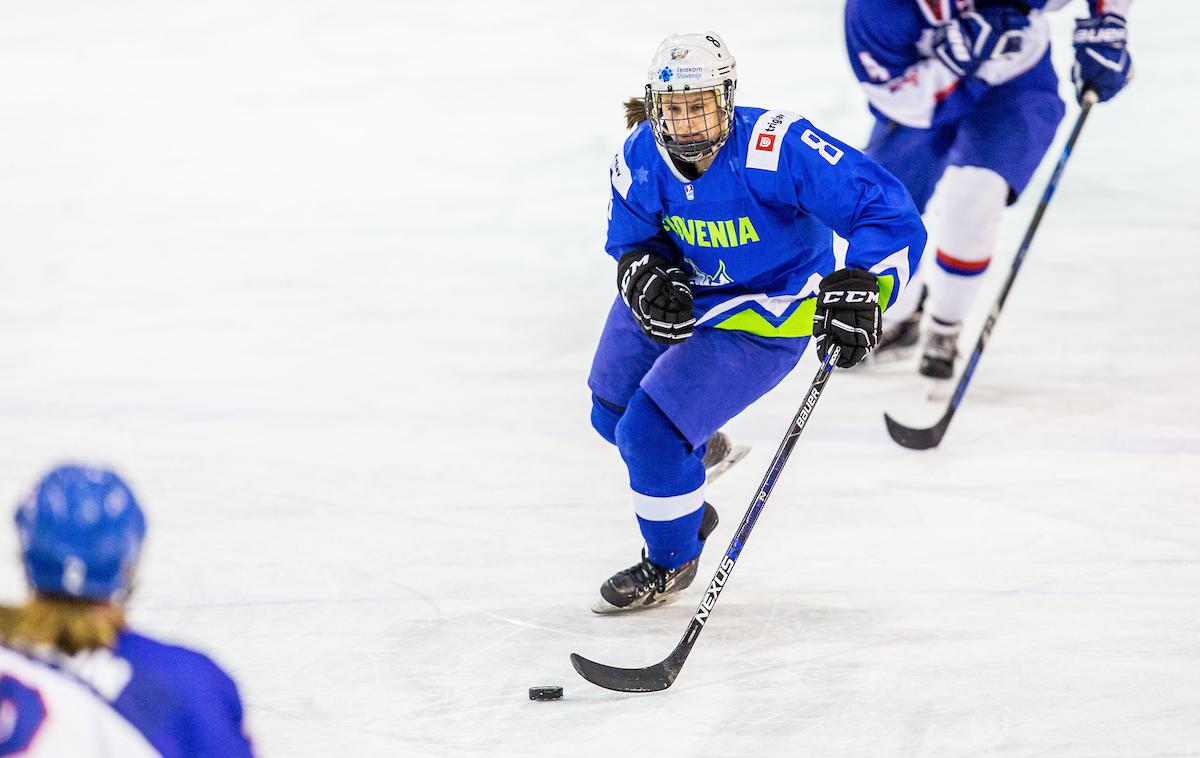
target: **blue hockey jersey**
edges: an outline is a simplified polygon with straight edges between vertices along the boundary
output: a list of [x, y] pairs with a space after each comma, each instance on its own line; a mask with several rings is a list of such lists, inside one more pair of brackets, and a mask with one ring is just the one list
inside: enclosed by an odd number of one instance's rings
[[849, 241], [845, 266], [874, 272], [880, 283], [882, 305], [892, 304], [915, 270], [927, 236], [908, 191], [887, 171], [852, 147], [821, 131], [797, 114], [737, 106], [731, 135], [704, 174], [693, 181], [680, 174], [645, 122], [634, 129], [610, 166], [612, 193], [606, 250], [616, 259], [633, 250], [651, 251], [670, 259], [689, 271], [698, 326], [738, 330], [764, 336], [793, 337], [810, 335], [816, 292], [821, 278], [834, 270], [833, 231]]
[[6, 728], [0, 730], [0, 755], [88, 758], [105, 756], [185, 758], [249, 758], [253, 752], [242, 726], [242, 705], [233, 681], [211, 660], [197, 652], [158, 642], [128, 631], [122, 631], [113, 650], [102, 649], [68, 656], [42, 651], [31, 652], [0, 647], [0, 703], [4, 708]]

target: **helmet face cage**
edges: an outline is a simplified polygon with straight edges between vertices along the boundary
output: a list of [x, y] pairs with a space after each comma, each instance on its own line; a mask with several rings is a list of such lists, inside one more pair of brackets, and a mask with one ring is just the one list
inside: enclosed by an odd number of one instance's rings
[[[728, 79], [719, 85], [694, 89], [685, 85], [677, 89], [669, 85], [665, 91], [657, 91], [647, 83], [645, 101], [648, 121], [657, 142], [674, 157], [686, 162], [695, 163], [715, 154], [731, 134], [734, 114], [733, 99], [735, 82]], [[696, 112], [693, 107], [699, 104], [704, 104], [704, 112]]]

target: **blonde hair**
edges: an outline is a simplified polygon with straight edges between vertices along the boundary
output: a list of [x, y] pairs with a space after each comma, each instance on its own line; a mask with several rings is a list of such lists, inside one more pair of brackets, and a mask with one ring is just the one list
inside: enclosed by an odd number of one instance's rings
[[624, 103], [624, 109], [627, 128], [632, 128], [647, 120], [645, 98], [628, 98]]
[[123, 608], [115, 605], [97, 603], [83, 599], [41, 595], [34, 595], [21, 607], [0, 607], [0, 641], [15, 647], [30, 647], [47, 645], [70, 656], [82, 651], [114, 647], [117, 635], [126, 626]]

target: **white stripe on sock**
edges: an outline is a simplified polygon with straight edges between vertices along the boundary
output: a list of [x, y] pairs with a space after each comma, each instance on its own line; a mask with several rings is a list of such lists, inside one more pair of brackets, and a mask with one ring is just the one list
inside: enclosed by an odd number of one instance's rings
[[706, 482], [693, 492], [674, 496], [664, 497], [655, 497], [632, 491], [634, 509], [637, 515], [644, 519], [652, 521], [669, 521], [691, 514], [703, 505]]

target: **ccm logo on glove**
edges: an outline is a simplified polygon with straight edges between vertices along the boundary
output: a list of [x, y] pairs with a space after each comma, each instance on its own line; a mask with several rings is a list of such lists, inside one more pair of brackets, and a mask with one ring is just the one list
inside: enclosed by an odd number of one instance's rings
[[855, 269], [842, 269], [827, 275], [820, 283], [812, 330], [818, 357], [824, 362], [834, 345], [841, 349], [836, 365], [840, 368], [848, 368], [860, 362], [878, 344], [881, 328], [881, 310], [879, 306], [879, 289], [877, 279], [869, 272]]
[[867, 291], [827, 291], [822, 294], [822, 304], [842, 303], [851, 304], [878, 304], [878, 293]]

